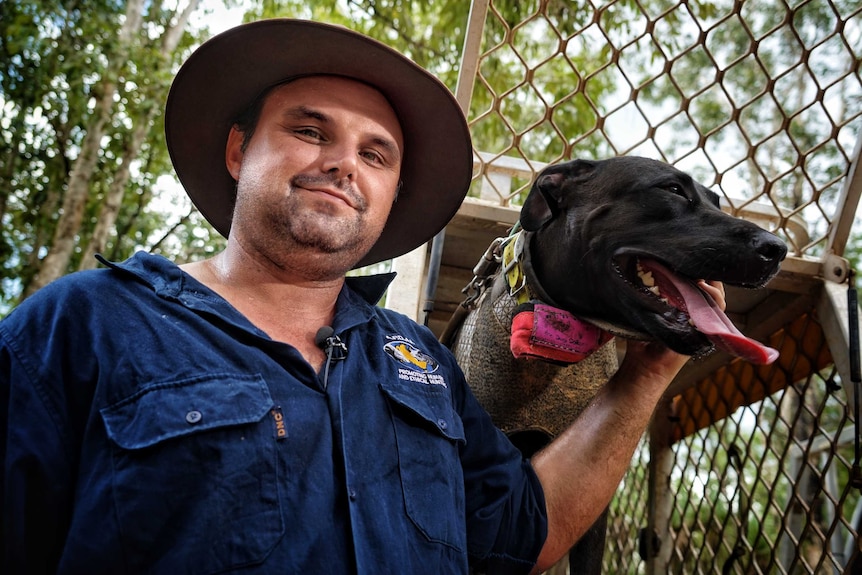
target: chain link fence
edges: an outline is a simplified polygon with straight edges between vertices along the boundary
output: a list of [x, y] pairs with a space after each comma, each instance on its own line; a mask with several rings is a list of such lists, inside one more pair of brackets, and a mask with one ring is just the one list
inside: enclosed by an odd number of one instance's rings
[[[576, 158], [642, 155], [670, 162], [720, 194], [724, 210], [756, 221], [781, 236], [791, 249], [785, 270], [844, 251], [860, 192], [848, 185], [862, 123], [862, 7], [857, 0], [775, 1], [581, 0], [473, 0], [469, 33], [480, 38], [474, 57], [466, 50], [459, 89], [469, 94], [469, 115], [477, 155], [472, 197], [475, 201], [517, 208], [536, 173], [546, 164]], [[738, 360], [724, 364], [679, 392], [660, 412], [612, 506], [604, 569], [608, 573], [862, 573], [859, 537], [862, 507], [852, 472], [857, 453], [851, 387], [837, 368], [815, 304], [823, 278], [811, 272], [802, 303], [768, 339], [783, 355], [773, 366], [755, 367]]]
[[862, 16], [856, 0], [812, 0], [790, 4], [776, 0], [694, 2], [657, 0], [593, 2], [558, 0], [497, 0], [488, 4], [481, 51], [477, 62], [469, 116], [480, 158], [474, 194], [499, 201], [502, 205], [517, 204], [532, 178], [516, 178], [511, 185], [498, 186], [494, 175], [515, 157], [532, 167], [533, 175], [544, 164], [577, 157], [598, 158], [616, 155], [645, 155], [672, 163], [723, 195], [728, 210], [739, 215], [749, 208], [772, 219], [771, 228], [783, 235], [795, 256], [822, 254], [839, 209], [842, 184], [852, 159], [862, 113], [860, 67]]
[[[856, 429], [841, 379], [833, 365], [825, 365], [777, 391], [769, 368], [755, 378], [752, 390], [739, 389], [742, 407], [724, 406], [730, 415], [669, 443], [665, 434], [653, 438], [652, 453], [646, 441], [637, 455], [615, 501], [605, 565], [607, 573], [672, 573], [679, 574], [736, 573], [827, 574], [860, 572], [858, 553], [862, 501], [853, 480]], [[681, 433], [676, 427], [680, 410], [701, 408], [708, 387], [724, 377], [734, 381], [739, 371], [753, 369], [739, 361], [703, 383], [700, 391], [676, 398], [671, 410], [658, 414], [673, 439]], [[798, 361], [810, 365], [819, 365], [830, 352], [824, 338], [799, 351]], [[796, 322], [802, 332], [819, 333], [816, 318], [807, 315]]]

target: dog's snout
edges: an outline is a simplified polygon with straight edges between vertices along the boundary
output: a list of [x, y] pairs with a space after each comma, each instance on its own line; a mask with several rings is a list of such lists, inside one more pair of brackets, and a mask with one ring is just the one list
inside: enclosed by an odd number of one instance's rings
[[787, 248], [784, 242], [774, 234], [764, 231], [760, 233], [756, 234], [753, 241], [755, 250], [764, 261], [779, 262], [783, 260], [787, 253]]

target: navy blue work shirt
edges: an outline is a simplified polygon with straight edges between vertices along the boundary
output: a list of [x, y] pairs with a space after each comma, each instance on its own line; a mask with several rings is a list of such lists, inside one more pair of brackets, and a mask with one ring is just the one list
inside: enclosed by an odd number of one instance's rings
[[392, 277], [349, 278], [338, 299], [333, 328], [349, 350], [346, 359], [331, 364], [327, 385], [293, 347], [271, 339], [219, 296], [162, 257], [138, 254], [125, 262], [63, 278], [36, 292], [0, 323], [0, 424], [3, 573], [119, 574], [128, 573], [431, 574], [466, 574], [470, 567], [495, 573], [523, 573], [532, 568], [547, 532], [542, 489], [533, 471], [476, 402], [451, 354], [423, 327], [397, 313], [373, 306]]

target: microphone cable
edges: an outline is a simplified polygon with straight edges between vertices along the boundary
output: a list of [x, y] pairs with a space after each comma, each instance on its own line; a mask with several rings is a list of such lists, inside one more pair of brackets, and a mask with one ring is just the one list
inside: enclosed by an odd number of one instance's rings
[[317, 332], [315, 336], [315, 344], [321, 349], [325, 351], [326, 357], [322, 384], [325, 391], [327, 389], [330, 367], [333, 361], [339, 361], [345, 359], [348, 351], [346, 346], [331, 326], [322, 326]]

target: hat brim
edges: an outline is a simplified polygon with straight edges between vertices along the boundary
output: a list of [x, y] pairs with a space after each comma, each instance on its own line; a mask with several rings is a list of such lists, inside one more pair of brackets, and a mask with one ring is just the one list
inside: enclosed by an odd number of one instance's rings
[[472, 146], [465, 117], [449, 89], [429, 73], [387, 45], [342, 27], [302, 20], [270, 19], [242, 25], [220, 34], [205, 42], [188, 58], [175, 77], [166, 103], [165, 124], [167, 146], [176, 172], [189, 197], [208, 222], [226, 238], [229, 234], [235, 198], [235, 182], [225, 166], [225, 144], [234, 119], [265, 89], [294, 76], [337, 75], [355, 79], [375, 87], [389, 100], [401, 124], [405, 148], [401, 171], [402, 189], [378, 241], [355, 267], [372, 264], [407, 253], [433, 238], [454, 217], [468, 189], [472, 174]]

